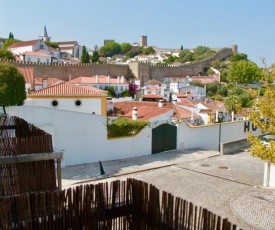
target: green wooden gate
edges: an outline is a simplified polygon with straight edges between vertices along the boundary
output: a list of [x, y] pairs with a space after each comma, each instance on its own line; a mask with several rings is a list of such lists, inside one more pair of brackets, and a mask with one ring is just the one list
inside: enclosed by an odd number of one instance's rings
[[176, 143], [177, 145], [177, 127], [169, 124], [163, 124], [153, 129], [152, 130], [152, 154], [159, 153], [164, 151], [173, 150], [177, 148]]

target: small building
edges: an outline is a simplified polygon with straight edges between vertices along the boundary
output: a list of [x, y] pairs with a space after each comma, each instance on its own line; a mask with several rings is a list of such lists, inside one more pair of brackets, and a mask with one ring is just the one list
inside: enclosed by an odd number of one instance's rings
[[129, 90], [129, 85], [128, 81], [123, 77], [125, 76], [118, 76], [115, 78], [111, 78], [110, 76], [100, 75], [94, 75], [96, 76], [84, 77], [86, 76], [81, 76], [74, 79], [70, 81], [68, 81], [72, 84], [81, 86], [86, 85], [94, 87], [99, 89], [104, 90], [109, 87], [113, 87], [117, 95], [120, 96], [121, 93], [126, 90]]
[[56, 84], [46, 88], [31, 92], [27, 95], [27, 99], [25, 102], [26, 105], [39, 106], [64, 110], [80, 112], [93, 114], [105, 116], [107, 115], [107, 92], [90, 86], [77, 86], [73, 84], [66, 82], [61, 82], [63, 83]]

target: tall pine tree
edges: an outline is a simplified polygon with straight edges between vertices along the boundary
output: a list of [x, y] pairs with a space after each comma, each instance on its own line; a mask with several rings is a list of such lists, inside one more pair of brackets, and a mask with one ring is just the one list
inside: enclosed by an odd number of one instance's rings
[[87, 51], [86, 46], [83, 46], [81, 58], [81, 63], [90, 63], [90, 59], [89, 54]]

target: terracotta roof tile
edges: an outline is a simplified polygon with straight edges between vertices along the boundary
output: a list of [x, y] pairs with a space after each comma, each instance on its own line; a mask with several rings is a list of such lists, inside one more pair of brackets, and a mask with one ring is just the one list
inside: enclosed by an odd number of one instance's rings
[[[59, 83], [64, 82], [64, 81], [58, 78], [46, 77], [47, 81], [47, 83], [48, 87], [55, 84]], [[34, 78], [35, 82], [35, 85], [42, 85], [43, 81], [44, 78], [45, 80], [45, 77], [36, 77]]]
[[147, 95], [142, 95], [142, 98], [150, 98], [159, 99], [163, 99], [164, 97], [160, 95], [154, 94], [145, 94]]
[[161, 85], [162, 83], [163, 82], [153, 79], [152, 80], [148, 80], [148, 81], [144, 83], [147, 85]]
[[51, 58], [53, 56], [44, 53], [42, 52], [36, 52], [38, 51], [34, 52], [28, 51], [23, 53], [25, 54], [24, 55], [32, 56], [36, 56], [47, 57]]
[[18, 71], [19, 70], [21, 74], [24, 78], [26, 83], [31, 84], [33, 83], [34, 75], [33, 77], [34, 73], [34, 68], [32, 67], [17, 67]]
[[[147, 121], [155, 117], [160, 116], [160, 115], [168, 112], [172, 110], [172, 108], [168, 108], [152, 107], [143, 106], [138, 108], [138, 119], [142, 120], [146, 120]], [[128, 117], [131, 118], [132, 116], [132, 109], [131, 111], [123, 115], [124, 117]]]
[[56, 84], [46, 88], [32, 92], [31, 91], [30, 95], [37, 95], [41, 96], [52, 95], [61, 95], [65, 96], [74, 95], [82, 96], [93, 95], [106, 95], [107, 97], [107, 92], [90, 86], [76, 86], [67, 82], [61, 82], [63, 83]]
[[10, 46], [9, 45], [9, 49], [11, 48], [15, 48], [29, 46], [35, 45], [39, 40], [39, 39], [35, 40], [27, 41], [19, 42], [15, 43]]
[[[118, 102], [114, 103], [114, 107], [115, 111], [116, 112], [120, 110], [121, 110], [126, 114], [132, 111], [133, 107], [137, 107], [139, 109], [141, 107], [145, 107], [160, 108], [158, 107], [159, 103], [157, 102], [152, 102], [134, 101], [126, 101], [124, 102]], [[161, 108], [167, 108], [172, 109], [173, 107], [171, 103], [164, 103], [164, 106]]]
[[[96, 76], [92, 76], [88, 77], [84, 76], [80, 76], [70, 81], [69, 82], [73, 84], [97, 84], [96, 80]], [[108, 82], [108, 76], [102, 75], [98, 75], [98, 84], [107, 84]], [[122, 83], [120, 79], [120, 82], [118, 83], [117, 80], [118, 82], [117, 78], [111, 78], [110, 76], [110, 84], [124, 84], [128, 84], [124, 77], [124, 82]]]
[[[192, 114], [192, 112], [186, 109], [185, 109], [178, 105], [173, 105], [175, 110], [175, 115], [174, 113], [173, 118], [186, 119], [191, 118]], [[194, 116], [195, 118], [200, 117], [196, 114], [194, 114]]]

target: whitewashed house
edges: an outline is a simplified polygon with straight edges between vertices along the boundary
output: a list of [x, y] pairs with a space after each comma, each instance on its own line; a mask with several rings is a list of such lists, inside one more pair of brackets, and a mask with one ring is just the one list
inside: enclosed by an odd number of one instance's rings
[[67, 82], [63, 82], [43, 89], [31, 92], [27, 95], [27, 99], [24, 104], [27, 105], [45, 107], [71, 111], [93, 114], [106, 116], [107, 112], [107, 92], [90, 86], [77, 86]]
[[9, 46], [8, 50], [12, 52], [17, 59], [18, 60], [29, 62], [40, 62], [49, 63], [58, 62], [59, 51], [57, 50], [56, 49], [53, 53], [49, 48], [42, 40], [38, 39], [36, 40], [27, 41], [23, 42], [19, 42], [15, 43], [10, 46]]
[[180, 93], [180, 89], [183, 87], [188, 86], [190, 85], [188, 79], [186, 78], [182, 78], [184, 79], [178, 79], [171, 82], [170, 83], [170, 92], [173, 94]]
[[129, 82], [123, 77], [125, 76], [118, 76], [115, 78], [111, 78], [110, 76], [100, 75], [96, 75], [94, 76], [89, 77], [81, 76], [76, 78], [70, 81], [68, 81], [72, 84], [81, 86], [85, 85], [92, 86], [99, 89], [104, 90], [109, 87], [113, 87], [117, 95], [120, 96], [121, 93], [125, 90], [129, 90]]

